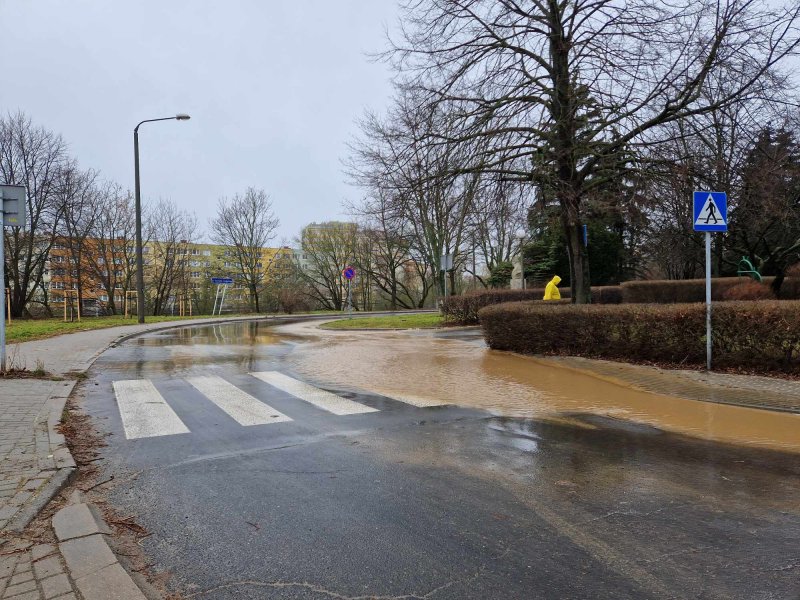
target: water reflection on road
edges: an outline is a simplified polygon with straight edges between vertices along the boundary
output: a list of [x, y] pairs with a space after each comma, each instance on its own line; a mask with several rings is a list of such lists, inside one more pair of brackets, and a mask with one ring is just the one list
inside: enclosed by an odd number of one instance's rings
[[[318, 323], [306, 322], [276, 328], [275, 334], [306, 340], [286, 357], [294, 371], [320, 384], [373, 392], [389, 396], [408, 395], [425, 398], [443, 399], [454, 404], [484, 409], [499, 415], [559, 419], [576, 415], [599, 415], [653, 426], [711, 440], [800, 452], [800, 415], [773, 412], [679, 398], [637, 390], [569, 369], [541, 363], [526, 357], [488, 350], [480, 339], [466, 339], [429, 332], [337, 332], [319, 330]], [[582, 417], [583, 426], [592, 427], [591, 422]]]

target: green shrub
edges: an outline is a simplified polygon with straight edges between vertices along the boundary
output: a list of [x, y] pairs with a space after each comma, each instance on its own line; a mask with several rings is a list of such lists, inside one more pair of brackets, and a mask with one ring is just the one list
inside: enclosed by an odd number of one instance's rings
[[[701, 365], [705, 363], [705, 305], [701, 304], [548, 305], [544, 303], [517, 302], [490, 306], [482, 309], [479, 315], [485, 338], [490, 348], [532, 354], [557, 354], [627, 360]], [[754, 302], [732, 301], [715, 305], [713, 313], [713, 349], [715, 365], [771, 370], [780, 369], [798, 372], [798, 354], [800, 350], [800, 302], [767, 300]]]

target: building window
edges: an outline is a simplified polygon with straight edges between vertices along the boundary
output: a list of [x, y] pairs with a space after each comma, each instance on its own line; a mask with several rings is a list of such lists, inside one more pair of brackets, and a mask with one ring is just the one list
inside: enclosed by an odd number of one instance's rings
[[211, 256], [211, 251], [209, 250], [204, 250], [202, 253], [203, 256]]
[[192, 272], [191, 275], [192, 278], [199, 278], [201, 275], [201, 273], [199, 272]]
[[62, 282], [51, 282], [50, 287], [50, 289], [64, 290], [64, 283]]
[[103, 294], [99, 296], [99, 300], [102, 302], [108, 302], [109, 297], [105, 294]]

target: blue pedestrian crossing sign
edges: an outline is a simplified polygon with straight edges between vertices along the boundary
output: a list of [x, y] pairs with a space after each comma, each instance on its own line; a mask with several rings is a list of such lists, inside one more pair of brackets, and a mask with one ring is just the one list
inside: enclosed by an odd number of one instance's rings
[[693, 213], [694, 217], [693, 224], [694, 231], [713, 232], [725, 232], [728, 230], [727, 221], [727, 196], [725, 192], [695, 191], [693, 195]]

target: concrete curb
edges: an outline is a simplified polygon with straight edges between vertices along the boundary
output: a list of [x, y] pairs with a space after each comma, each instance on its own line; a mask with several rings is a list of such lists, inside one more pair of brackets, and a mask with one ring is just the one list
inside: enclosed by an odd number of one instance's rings
[[65, 404], [74, 389], [76, 381], [67, 381], [64, 385], [55, 388], [45, 403], [46, 414], [38, 420], [37, 424], [46, 422], [49, 447], [49, 455], [38, 457], [40, 465], [52, 466], [56, 471], [48, 478], [46, 483], [39, 488], [34, 496], [20, 508], [7, 525], [5, 529], [20, 534], [30, 523], [64, 487], [70, 483], [76, 474], [76, 464], [66, 444], [65, 438], [56, 429], [61, 420]]
[[[154, 590], [148, 589], [148, 595], [143, 591], [117, 558], [108, 542], [110, 531], [96, 506], [83, 502], [62, 507], [54, 516], [52, 522], [61, 554], [66, 562], [69, 574], [84, 600], [145, 600], [159, 596]], [[79, 493], [76, 500], [81, 500]]]

